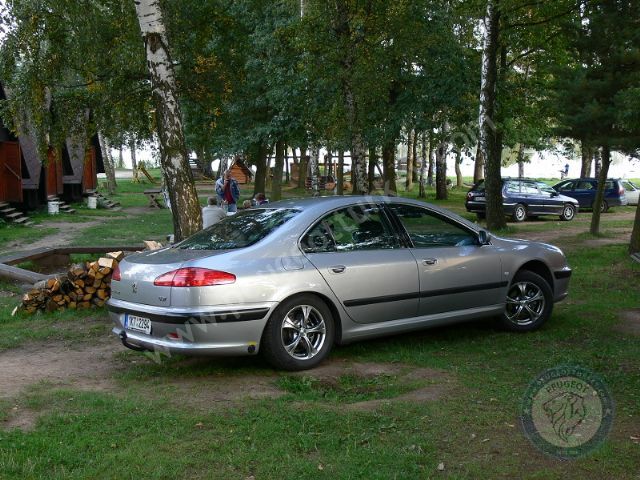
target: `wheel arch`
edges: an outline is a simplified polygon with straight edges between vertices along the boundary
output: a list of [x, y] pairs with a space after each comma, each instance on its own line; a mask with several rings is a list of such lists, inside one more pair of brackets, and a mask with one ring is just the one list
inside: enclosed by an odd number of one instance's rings
[[334, 320], [335, 332], [334, 344], [340, 345], [342, 341], [342, 318], [337, 306], [335, 304], [333, 300], [326, 295], [313, 291], [301, 291], [289, 295], [281, 300], [278, 304], [279, 305], [287, 301], [292, 298], [302, 295], [311, 295], [317, 297], [326, 304], [330, 311]]
[[532, 260], [527, 262], [519, 267], [516, 274], [524, 270], [529, 271], [535, 273], [544, 278], [547, 282], [552, 292], [554, 291], [554, 282], [552, 273], [550, 269], [543, 261], [539, 260]]

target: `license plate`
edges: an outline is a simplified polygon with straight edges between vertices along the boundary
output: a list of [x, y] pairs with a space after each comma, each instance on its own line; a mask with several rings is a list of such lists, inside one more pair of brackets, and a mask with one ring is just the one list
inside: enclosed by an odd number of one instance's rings
[[485, 200], [485, 196], [483, 195], [478, 195], [473, 198], [477, 201], [480, 200], [484, 201]]
[[151, 321], [149, 318], [141, 317], [135, 315], [125, 314], [125, 329], [141, 332], [147, 334], [151, 334]]

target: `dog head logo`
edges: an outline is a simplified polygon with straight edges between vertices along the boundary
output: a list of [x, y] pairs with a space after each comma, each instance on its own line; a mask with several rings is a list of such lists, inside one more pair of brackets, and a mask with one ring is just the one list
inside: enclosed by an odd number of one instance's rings
[[567, 391], [561, 393], [544, 403], [543, 408], [555, 432], [563, 441], [568, 443], [571, 436], [579, 425], [584, 421], [587, 415], [587, 411], [583, 397], [575, 393]]

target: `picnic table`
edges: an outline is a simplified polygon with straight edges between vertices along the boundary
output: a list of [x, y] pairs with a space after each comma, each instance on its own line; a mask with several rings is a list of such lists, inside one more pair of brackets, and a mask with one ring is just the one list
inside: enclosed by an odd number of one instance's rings
[[149, 208], [157, 208], [161, 209], [166, 207], [160, 203], [160, 199], [164, 200], [162, 188], [156, 188], [154, 189], [148, 189], [143, 192], [146, 197], [148, 198], [149, 202]]

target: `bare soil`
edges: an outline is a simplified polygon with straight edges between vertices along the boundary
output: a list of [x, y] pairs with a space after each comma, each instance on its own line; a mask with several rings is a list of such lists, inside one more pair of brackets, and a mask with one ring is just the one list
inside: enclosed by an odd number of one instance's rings
[[640, 335], [640, 308], [636, 309], [624, 310], [619, 313], [620, 323], [616, 326], [616, 330], [620, 332], [635, 335]]

